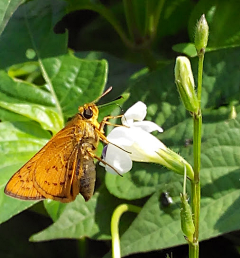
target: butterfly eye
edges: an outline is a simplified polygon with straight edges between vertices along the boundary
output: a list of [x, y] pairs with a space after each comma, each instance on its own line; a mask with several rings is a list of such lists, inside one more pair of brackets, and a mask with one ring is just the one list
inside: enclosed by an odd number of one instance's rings
[[88, 119], [92, 118], [93, 114], [93, 111], [89, 108], [88, 108], [84, 110], [83, 114], [84, 118]]

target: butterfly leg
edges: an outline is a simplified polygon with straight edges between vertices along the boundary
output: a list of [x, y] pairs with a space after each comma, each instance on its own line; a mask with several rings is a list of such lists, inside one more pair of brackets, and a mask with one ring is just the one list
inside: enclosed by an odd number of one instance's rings
[[110, 125], [118, 127], [123, 126], [124, 125], [113, 124], [108, 121], [109, 119], [113, 119], [120, 118], [124, 115], [120, 115], [116, 116], [108, 116], [104, 117], [104, 118], [100, 124], [99, 130], [102, 132], [103, 132], [103, 129], [105, 125]]
[[119, 146], [113, 143], [108, 141], [107, 137], [100, 131], [97, 129], [95, 130], [97, 131], [100, 138], [102, 142], [106, 144], [106, 145], [109, 144], [113, 145], [118, 148], [124, 151], [125, 152], [129, 153], [130, 154], [132, 153], [128, 151], [127, 151]]
[[108, 166], [114, 170], [118, 175], [122, 176], [114, 167], [109, 164], [99, 157], [95, 155], [95, 154], [90, 151], [88, 151], [89, 155], [93, 158], [97, 159], [98, 161], [103, 163], [103, 164]]

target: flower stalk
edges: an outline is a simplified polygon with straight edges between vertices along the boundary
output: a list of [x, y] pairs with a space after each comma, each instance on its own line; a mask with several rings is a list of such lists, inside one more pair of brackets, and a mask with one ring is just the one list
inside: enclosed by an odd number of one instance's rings
[[127, 204], [121, 204], [114, 210], [111, 221], [111, 226], [112, 244], [112, 257], [115, 258], [121, 258], [120, 242], [119, 233], [119, 229], [118, 231], [119, 226], [119, 222], [122, 215], [124, 213], [128, 211], [138, 213], [141, 211], [141, 208], [133, 205]]
[[[194, 175], [191, 181], [191, 210], [188, 204], [186, 195], [184, 193], [181, 195], [182, 209], [182, 213], [181, 215], [183, 232], [187, 237], [189, 245], [189, 257], [194, 258], [199, 258], [199, 226], [201, 190], [200, 187], [200, 173], [201, 151], [202, 118], [201, 109], [202, 83], [204, 54], [206, 46], [207, 46], [209, 30], [207, 22], [203, 14], [196, 26], [195, 37], [195, 47], [197, 51], [199, 60], [198, 65], [198, 86], [197, 91], [195, 94], [194, 85], [194, 81], [190, 63], [186, 57], [178, 57], [176, 62], [175, 71], [175, 79], [178, 90], [185, 108], [192, 113], [193, 121], [193, 146], [194, 164], [193, 171]], [[193, 219], [192, 217], [188, 214], [193, 214]], [[183, 216], [187, 214], [190, 216]], [[191, 225], [192, 221], [194, 225]]]
[[201, 145], [202, 123], [201, 105], [202, 89], [203, 63], [204, 59], [205, 49], [207, 45], [208, 39], [209, 30], [207, 22], [204, 15], [202, 16], [197, 24], [196, 28], [195, 37], [195, 45], [198, 55], [199, 60], [198, 65], [198, 85], [197, 96], [199, 104], [199, 110], [193, 114], [193, 123], [194, 127], [193, 138], [193, 144], [194, 166], [194, 179], [191, 183], [192, 199], [191, 203], [192, 211], [194, 215], [193, 220], [195, 228], [195, 231], [193, 235], [193, 242], [189, 244], [189, 257], [194, 258], [199, 258], [199, 229], [200, 207], [201, 194], [200, 181], [200, 173], [201, 151]]

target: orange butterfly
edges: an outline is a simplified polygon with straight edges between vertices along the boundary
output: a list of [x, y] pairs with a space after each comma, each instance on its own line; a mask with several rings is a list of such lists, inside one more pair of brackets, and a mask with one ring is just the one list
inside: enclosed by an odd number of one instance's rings
[[112, 89], [110, 88], [96, 100], [83, 106], [79, 107], [79, 111], [67, 125], [60, 131], [34, 156], [21, 168], [14, 174], [7, 184], [4, 191], [9, 196], [25, 200], [41, 200], [47, 198], [59, 201], [65, 203], [73, 201], [80, 192], [86, 201], [92, 197], [94, 189], [96, 176], [94, 158], [96, 158], [104, 163], [99, 157], [95, 156], [94, 152], [97, 148], [100, 138], [104, 143], [108, 143], [103, 130], [104, 125], [109, 123], [107, 120], [112, 117], [105, 117], [101, 123], [97, 121], [99, 112], [98, 108], [94, 103], [109, 92]]

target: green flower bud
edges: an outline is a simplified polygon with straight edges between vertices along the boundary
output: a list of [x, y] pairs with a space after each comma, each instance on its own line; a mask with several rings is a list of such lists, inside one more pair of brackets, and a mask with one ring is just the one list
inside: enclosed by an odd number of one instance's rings
[[237, 115], [237, 114], [235, 106], [231, 106], [231, 111], [229, 117], [229, 119], [236, 119]]
[[196, 25], [195, 36], [195, 46], [198, 53], [206, 48], [208, 42], [209, 28], [207, 22], [205, 18], [205, 15], [203, 14], [200, 19], [197, 23]]
[[183, 56], [179, 56], [176, 60], [175, 71], [175, 81], [182, 101], [186, 109], [190, 111], [191, 112], [197, 113], [197, 112], [199, 108], [199, 104], [195, 90], [195, 85], [190, 62], [188, 58]]
[[182, 230], [188, 241], [192, 243], [193, 241], [193, 235], [195, 231], [195, 227], [193, 221], [192, 213], [191, 208], [188, 202], [188, 199], [187, 194], [180, 194], [181, 202], [181, 209], [180, 213], [181, 219], [181, 226]]

